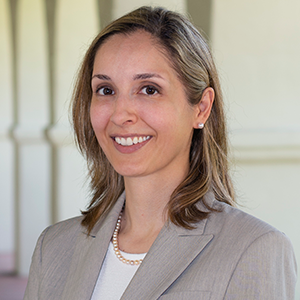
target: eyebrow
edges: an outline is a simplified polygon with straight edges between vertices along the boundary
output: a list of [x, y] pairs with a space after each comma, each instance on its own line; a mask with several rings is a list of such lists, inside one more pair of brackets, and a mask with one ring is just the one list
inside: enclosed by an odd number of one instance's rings
[[143, 74], [138, 74], [133, 77], [133, 80], [142, 80], [154, 78], [158, 78], [163, 79], [163, 77], [156, 73], [141, 73]]
[[92, 76], [92, 79], [97, 78], [101, 80], [111, 81], [111, 78], [109, 76], [101, 74], [96, 74]]
[[[163, 79], [163, 77], [156, 73], [140, 73], [142, 74], [137, 74], [133, 76], [133, 80], [142, 80], [154, 78], [158, 78]], [[96, 74], [92, 76], [92, 79], [97, 78], [101, 80], [111, 81], [111, 78], [109, 76], [102, 74]]]

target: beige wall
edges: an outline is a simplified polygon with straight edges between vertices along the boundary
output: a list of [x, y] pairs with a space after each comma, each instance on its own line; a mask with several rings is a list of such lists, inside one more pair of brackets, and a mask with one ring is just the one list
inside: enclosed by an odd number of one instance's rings
[[[239, 202], [243, 205], [243, 209], [273, 225], [290, 237], [294, 246], [298, 262], [300, 261], [300, 237], [299, 233], [300, 223], [300, 196], [298, 189], [300, 178], [300, 70], [300, 23], [298, 19], [300, 8], [300, 2], [296, 0], [283, 1], [263, 0], [246, 1], [232, 0], [228, 1], [220, 0], [215, 0], [213, 6], [211, 38], [213, 48], [221, 76], [228, 112], [233, 156], [235, 161], [234, 176]], [[296, 299], [300, 299], [300, 288], [298, 283]]]
[[164, 0], [160, 1], [142, 0], [132, 0], [128, 1], [120, 0], [115, 0], [113, 6], [113, 18], [115, 18], [119, 17], [128, 12], [140, 6], [144, 5], [161, 6], [168, 7], [168, 8], [176, 11], [185, 12], [186, 10], [186, 2], [183, 0]]
[[[0, 264], [1, 254], [16, 253], [16, 267], [19, 274], [27, 275], [34, 244], [39, 234], [48, 224], [80, 214], [89, 198], [85, 178], [85, 165], [73, 143], [68, 118], [68, 108], [74, 75], [85, 50], [106, 16], [117, 17], [141, 5], [162, 5], [178, 11], [190, 13], [197, 24], [202, 24], [209, 37], [220, 72], [228, 114], [234, 166], [234, 176], [239, 201], [245, 210], [270, 223], [284, 232], [292, 239], [299, 262], [300, 258], [300, 238], [298, 231], [300, 224], [300, 198], [297, 188], [300, 170], [300, 103], [299, 99], [300, 27], [298, 20], [300, 5], [299, 0], [256, 0], [252, 1], [226, 0], [202, 1], [192, 0], [178, 0], [144, 1], [140, 0], [114, 1], [109, 6], [102, 1], [60, 0], [43, 1], [39, 0], [0, 0], [0, 189], [0, 233], [1, 237], [0, 252]], [[300, 290], [298, 286], [297, 295], [299, 300]]]
[[[14, 231], [15, 227], [14, 216], [14, 205], [13, 201], [14, 197], [13, 184], [13, 158], [14, 160], [13, 146], [8, 133], [9, 129], [12, 124], [13, 114], [13, 94], [12, 69], [11, 65], [12, 57], [12, 48], [10, 43], [9, 18], [7, 2], [2, 0], [0, 2], [0, 82], [0, 192], [0, 236], [2, 241], [0, 244], [0, 253], [9, 254], [14, 248]], [[4, 265], [1, 259], [0, 264]]]

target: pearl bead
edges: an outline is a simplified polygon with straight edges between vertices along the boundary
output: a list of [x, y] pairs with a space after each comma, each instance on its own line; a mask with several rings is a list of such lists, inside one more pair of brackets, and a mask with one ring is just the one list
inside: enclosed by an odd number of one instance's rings
[[131, 260], [124, 258], [122, 254], [120, 252], [118, 244], [118, 235], [120, 228], [122, 212], [122, 210], [118, 218], [115, 229], [113, 235], [113, 241], [112, 241], [115, 254], [120, 261], [126, 264], [131, 265], [138, 265], [142, 263], [143, 259], [137, 260]]

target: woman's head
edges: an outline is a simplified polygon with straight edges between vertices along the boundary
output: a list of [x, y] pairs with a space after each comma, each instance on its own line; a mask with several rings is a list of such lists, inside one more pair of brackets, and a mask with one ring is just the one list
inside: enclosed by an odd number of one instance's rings
[[128, 178], [156, 174], [166, 178], [172, 173], [172, 184], [174, 188], [184, 179], [189, 169], [189, 151], [193, 133], [193, 128], [198, 128], [198, 124], [206, 122], [213, 99], [213, 92], [211, 88], [206, 89], [200, 105], [191, 105], [187, 99], [185, 88], [160, 46], [154, 42], [151, 34], [141, 29], [129, 34], [116, 34], [108, 38], [97, 52], [95, 59], [91, 85], [93, 93], [90, 109], [91, 123], [99, 144], [112, 166], [119, 174], [124, 176], [125, 183]]
[[[90, 121], [90, 107], [92, 96], [91, 82], [96, 54], [103, 44], [116, 34], [129, 35], [137, 31], [144, 31], [151, 34], [153, 42], [169, 62], [185, 89], [186, 97], [191, 106], [198, 104], [205, 89], [209, 87], [215, 91], [215, 100], [211, 111], [211, 115], [207, 121], [203, 130], [194, 129], [190, 150], [190, 170], [186, 179], [178, 188], [179, 190], [188, 186], [192, 189], [187, 201], [182, 199], [177, 204], [179, 195], [175, 190], [169, 208], [176, 202], [178, 219], [170, 217], [173, 222], [183, 226], [189, 223], [188, 219], [180, 223], [180, 218], [184, 217], [184, 209], [194, 205], [208, 190], [212, 189], [219, 200], [227, 202], [231, 202], [232, 192], [227, 171], [227, 146], [222, 97], [217, 72], [208, 45], [202, 36], [186, 18], [179, 14], [160, 8], [143, 7], [124, 16], [108, 25], [95, 39], [87, 52], [82, 65], [75, 88], [73, 103], [73, 121], [78, 145], [87, 158], [92, 179], [92, 188], [94, 192], [94, 197], [89, 210], [94, 212], [94, 216], [107, 210], [111, 204], [103, 206], [106, 197], [109, 203], [120, 193], [123, 188], [122, 178], [114, 171], [99, 145]], [[110, 187], [115, 190], [110, 192]], [[194, 215], [190, 211], [188, 215]]]

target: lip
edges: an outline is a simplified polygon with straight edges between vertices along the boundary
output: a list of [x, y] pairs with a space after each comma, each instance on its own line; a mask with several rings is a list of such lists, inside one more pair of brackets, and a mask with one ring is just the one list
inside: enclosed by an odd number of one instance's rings
[[[134, 152], [138, 150], [147, 144], [152, 138], [152, 136], [150, 135], [142, 135], [134, 134], [130, 134], [128, 135], [112, 135], [111, 137], [114, 145], [117, 150], [123, 154], [129, 154]], [[120, 144], [118, 144], [115, 140], [116, 137], [122, 138], [126, 138], [125, 139], [129, 137], [131, 138], [138, 137], [148, 137], [146, 136], [150, 136], [150, 138], [140, 143], [134, 144], [130, 146], [124, 146]]]
[[131, 134], [111, 134], [110, 136], [111, 138], [122, 137], [126, 138], [128, 137], [132, 137], [130, 138], [137, 136], [137, 137], [141, 137], [152, 136], [148, 134], [143, 134], [133, 133]]

